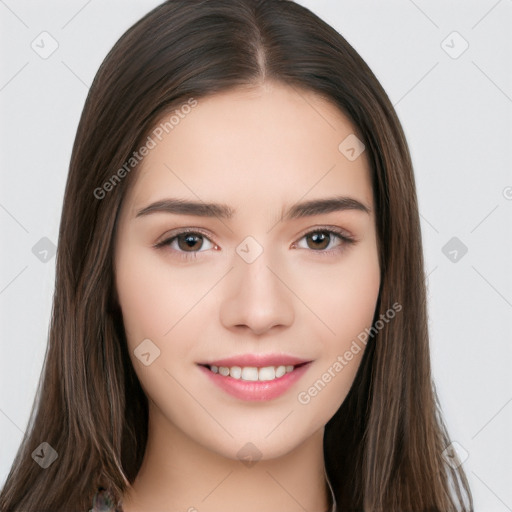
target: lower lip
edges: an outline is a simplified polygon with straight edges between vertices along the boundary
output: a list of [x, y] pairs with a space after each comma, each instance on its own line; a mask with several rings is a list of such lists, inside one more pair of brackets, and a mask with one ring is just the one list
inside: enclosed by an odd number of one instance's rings
[[309, 362], [299, 367], [279, 378], [269, 381], [247, 381], [223, 376], [217, 373], [214, 373], [206, 367], [199, 366], [200, 370], [204, 372], [213, 382], [227, 393], [239, 399], [249, 401], [266, 401], [274, 399], [284, 394], [296, 382], [301, 378], [308, 369], [311, 363]]

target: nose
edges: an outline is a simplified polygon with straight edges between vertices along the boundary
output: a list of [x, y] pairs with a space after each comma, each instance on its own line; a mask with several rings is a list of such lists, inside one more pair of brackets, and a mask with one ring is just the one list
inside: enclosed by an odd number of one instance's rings
[[220, 319], [224, 327], [230, 330], [240, 331], [242, 329], [248, 330], [255, 335], [261, 335], [274, 328], [281, 328], [289, 327], [294, 322], [294, 309], [293, 304], [294, 296], [287, 281], [286, 273], [275, 268], [275, 262], [271, 262], [270, 253], [264, 251], [253, 263], [248, 263], [241, 258], [235, 259], [235, 268], [228, 274], [220, 310]]

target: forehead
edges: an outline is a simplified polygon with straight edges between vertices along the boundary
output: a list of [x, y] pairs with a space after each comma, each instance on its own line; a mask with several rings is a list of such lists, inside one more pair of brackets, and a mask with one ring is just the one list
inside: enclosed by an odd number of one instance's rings
[[[197, 100], [197, 104], [175, 119], [173, 124], [153, 135], [154, 146], [144, 158], [136, 172], [135, 180], [127, 198], [132, 216], [146, 203], [169, 196], [218, 201], [232, 205], [236, 212], [255, 211], [266, 206], [293, 202], [338, 194], [354, 197], [372, 207], [371, 180], [365, 151], [356, 158], [347, 158], [345, 141], [352, 141], [355, 136], [355, 128], [344, 114], [331, 103], [311, 92], [276, 83], [267, 83], [262, 86], [230, 90]], [[171, 116], [167, 115], [155, 128], [161, 127]]]

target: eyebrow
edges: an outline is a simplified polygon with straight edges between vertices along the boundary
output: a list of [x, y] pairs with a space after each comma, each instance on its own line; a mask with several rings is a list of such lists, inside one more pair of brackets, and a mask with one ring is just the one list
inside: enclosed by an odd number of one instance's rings
[[[230, 219], [235, 215], [236, 210], [225, 204], [200, 202], [174, 198], [166, 198], [150, 204], [137, 212], [136, 218], [148, 215], [154, 213], [166, 213], [197, 216], [202, 217], [216, 217], [226, 219]], [[296, 204], [289, 208], [283, 217], [283, 220], [289, 220], [340, 211], [352, 210], [359, 211], [369, 214], [372, 208], [353, 198], [344, 196], [336, 196], [329, 198], [312, 200]]]

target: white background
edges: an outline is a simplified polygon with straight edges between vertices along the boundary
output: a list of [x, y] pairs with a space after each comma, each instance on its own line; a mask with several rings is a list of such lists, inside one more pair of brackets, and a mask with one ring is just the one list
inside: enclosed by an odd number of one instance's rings
[[[397, 109], [411, 149], [419, 198], [428, 280], [432, 362], [440, 400], [452, 439], [458, 442], [468, 456], [463, 465], [469, 477], [477, 512], [512, 512], [512, 376], [512, 274], [511, 270], [512, 184], [511, 159], [512, 95], [512, 0], [451, 1], [403, 0], [300, 0], [339, 31], [369, 64]], [[43, 236], [56, 245], [65, 182], [74, 135], [88, 88], [103, 58], [124, 31], [160, 1], [78, 0], [69, 1], [0, 0], [0, 36], [2, 51], [0, 70], [0, 226], [1, 230], [0, 271], [0, 486], [5, 480], [13, 458], [23, 436], [45, 354], [55, 272], [55, 257], [43, 263], [31, 250]], [[45, 30], [58, 42], [58, 49], [45, 60], [30, 47]], [[453, 236], [457, 237], [469, 250], [454, 263], [441, 250]], [[469, 48], [453, 59], [464, 47], [466, 41]]]

